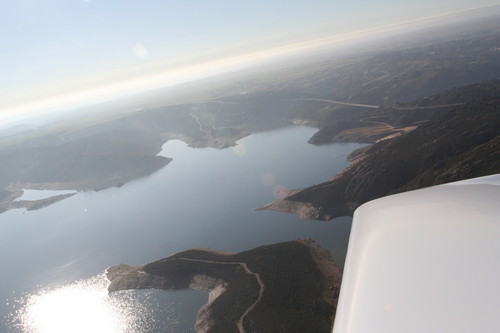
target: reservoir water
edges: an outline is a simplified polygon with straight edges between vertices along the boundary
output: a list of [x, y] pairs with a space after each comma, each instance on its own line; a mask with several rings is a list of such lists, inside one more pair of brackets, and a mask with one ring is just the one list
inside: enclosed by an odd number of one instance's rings
[[[304, 127], [291, 127], [271, 132], [254, 134], [239, 141], [239, 146], [223, 150], [190, 148], [180, 141], [167, 141], [161, 154], [173, 158], [172, 162], [154, 174], [116, 188], [95, 192], [84, 192], [38, 211], [12, 210], [0, 215], [0, 282], [0, 313], [1, 317], [0, 332], [166, 332], [191, 332], [197, 310], [207, 299], [207, 294], [193, 291], [130, 291], [108, 296], [103, 271], [111, 265], [122, 263], [137, 265], [165, 257], [179, 251], [195, 247], [206, 247], [227, 251], [247, 250], [261, 245], [302, 238], [313, 238], [330, 251], [337, 262], [343, 263], [350, 229], [351, 218], [340, 218], [330, 222], [323, 222], [303, 220], [292, 214], [252, 210], [283, 195], [283, 189], [301, 188], [324, 181], [348, 165], [345, 156], [361, 144], [339, 144], [317, 147], [306, 143], [316, 130]], [[93, 321], [97, 326], [85, 326]], [[61, 318], [70, 318], [65, 324]]]

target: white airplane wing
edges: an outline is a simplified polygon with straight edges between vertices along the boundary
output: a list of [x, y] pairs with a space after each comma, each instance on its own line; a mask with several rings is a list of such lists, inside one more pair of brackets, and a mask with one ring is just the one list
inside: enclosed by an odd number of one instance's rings
[[500, 332], [500, 174], [390, 196], [366, 203], [355, 211], [340, 296], [333, 333], [363, 333], [372, 332], [395, 333], [429, 333], [436, 332], [471, 333]]

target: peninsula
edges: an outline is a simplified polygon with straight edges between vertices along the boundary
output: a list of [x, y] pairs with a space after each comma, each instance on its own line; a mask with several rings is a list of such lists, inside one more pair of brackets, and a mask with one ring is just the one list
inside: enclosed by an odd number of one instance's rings
[[322, 248], [314, 240], [299, 240], [258, 247], [254, 249], [237, 253], [220, 252], [208, 249], [192, 249], [177, 253], [169, 257], [140, 266], [118, 265], [108, 268], [106, 274], [111, 283], [108, 288], [110, 292], [133, 289], [184, 289], [188, 288], [209, 292], [208, 303], [199, 311], [195, 326], [197, 332], [331, 332], [341, 280], [341, 271], [332, 260], [328, 251]]

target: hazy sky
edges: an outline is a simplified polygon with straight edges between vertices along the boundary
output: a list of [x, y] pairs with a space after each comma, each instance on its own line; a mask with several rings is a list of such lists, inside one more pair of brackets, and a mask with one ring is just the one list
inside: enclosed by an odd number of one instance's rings
[[[140, 86], [146, 87], [174, 82], [172, 77], [209, 75], [222, 66], [241, 63], [247, 59], [242, 55], [324, 37], [333, 36], [497, 4], [499, 0], [422, 0], [418, 1], [400, 0], [254, 0], [250, 1], [230, 0], [1, 0], [0, 7], [0, 120], [17, 113], [30, 112], [60, 104], [69, 100], [94, 96], [103, 84], [110, 94], [137, 87], [131, 80], [146, 75], [157, 75], [144, 79]], [[206, 63], [192, 69], [186, 69], [187, 65]], [[160, 73], [177, 69], [167, 77]], [[265, 53], [254, 54], [253, 58], [265, 57]], [[223, 61], [216, 60], [231, 57]]]

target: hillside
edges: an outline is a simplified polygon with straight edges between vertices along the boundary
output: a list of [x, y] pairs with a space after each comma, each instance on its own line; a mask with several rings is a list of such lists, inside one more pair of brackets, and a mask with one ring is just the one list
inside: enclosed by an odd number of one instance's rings
[[294, 192], [284, 199], [276, 201], [260, 208], [296, 213], [305, 218], [327, 220], [338, 216], [351, 215], [355, 209], [365, 202], [387, 195], [464, 179], [488, 175], [500, 172], [500, 80], [495, 80], [487, 83], [456, 89], [419, 101], [414, 105], [421, 105], [431, 101], [440, 103], [461, 102], [448, 110], [441, 111], [412, 131], [395, 138], [380, 141], [365, 149], [357, 157], [357, 162], [327, 182]]
[[106, 271], [111, 283], [109, 287], [110, 292], [129, 289], [181, 289], [190, 288], [209, 292], [209, 302], [199, 311], [196, 325], [197, 331], [212, 332], [331, 332], [342, 272], [333, 262], [328, 252], [311, 240], [301, 240], [263, 246], [239, 253], [226, 253], [205, 249], [195, 249], [184, 251], [163, 259], [140, 266], [119, 265], [111, 267]]

